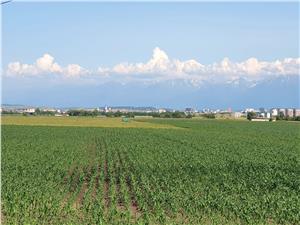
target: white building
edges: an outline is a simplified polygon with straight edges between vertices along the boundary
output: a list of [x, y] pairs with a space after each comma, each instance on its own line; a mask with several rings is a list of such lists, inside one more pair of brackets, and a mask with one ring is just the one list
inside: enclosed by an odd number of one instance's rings
[[253, 121], [260, 122], [269, 121], [269, 119], [263, 118], [254, 118], [250, 120]]
[[272, 109], [271, 110], [271, 116], [274, 117], [278, 116], [278, 109], [274, 108]]
[[280, 108], [282, 109], [279, 109], [278, 116], [281, 112], [283, 115], [284, 116], [286, 116], [286, 110], [284, 108]]
[[300, 109], [294, 109], [294, 117], [300, 116]]
[[27, 108], [22, 111], [25, 113], [35, 113], [35, 108]]
[[105, 106], [104, 112], [107, 113], [112, 111], [113, 110], [109, 107]]
[[286, 116], [291, 117], [295, 116], [294, 115], [294, 110], [292, 109], [286, 109]]
[[158, 112], [161, 113], [165, 113], [167, 111], [164, 109], [158, 109]]
[[244, 115], [240, 112], [235, 112], [231, 113], [232, 117], [237, 118], [243, 117], [241, 116]]
[[45, 108], [40, 111], [47, 112], [55, 112], [58, 110], [51, 108]]
[[256, 110], [252, 108], [246, 108], [245, 111], [246, 113], [251, 112], [256, 112]]

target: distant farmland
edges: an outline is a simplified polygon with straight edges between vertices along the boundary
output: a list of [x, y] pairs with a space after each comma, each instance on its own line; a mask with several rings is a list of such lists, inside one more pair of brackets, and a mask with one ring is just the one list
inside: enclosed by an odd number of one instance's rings
[[128, 119], [128, 122], [122, 122], [122, 118], [118, 117], [114, 118], [104, 117], [80, 117], [72, 116], [68, 117], [64, 116], [60, 117], [48, 116], [2, 116], [2, 124], [7, 125], [21, 125], [44, 126], [66, 126], [89, 127], [106, 127], [129, 128], [177, 128], [171, 125], [165, 124], [151, 123], [147, 120], [143, 121], [136, 121], [133, 119]]
[[2, 223], [7, 224], [226, 224], [297, 224], [300, 220], [300, 144], [299, 124], [282, 122], [268, 123], [256, 123], [245, 121], [200, 120], [176, 119], [170, 120], [164, 119], [122, 122], [121, 119], [89, 118], [21, 117], [2, 117], [2, 136]]

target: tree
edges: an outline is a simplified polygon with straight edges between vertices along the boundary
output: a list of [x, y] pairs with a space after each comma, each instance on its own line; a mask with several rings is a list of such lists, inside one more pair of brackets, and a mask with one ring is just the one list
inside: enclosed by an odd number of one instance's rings
[[247, 119], [250, 120], [256, 117], [256, 113], [254, 112], [248, 112], [247, 115]]
[[41, 110], [38, 108], [36, 108], [35, 113], [36, 115], [40, 115], [41, 114]]
[[285, 117], [283, 112], [279, 112], [278, 116], [275, 118], [278, 120], [284, 120], [285, 118]]
[[192, 114], [188, 114], [187, 113], [186, 118], [192, 118], [193, 117]]
[[211, 113], [206, 113], [208, 114], [203, 114], [203, 117], [211, 119], [215, 119], [216, 118], [215, 114]]
[[114, 113], [114, 116], [117, 117], [121, 117], [122, 116], [122, 112], [118, 111]]

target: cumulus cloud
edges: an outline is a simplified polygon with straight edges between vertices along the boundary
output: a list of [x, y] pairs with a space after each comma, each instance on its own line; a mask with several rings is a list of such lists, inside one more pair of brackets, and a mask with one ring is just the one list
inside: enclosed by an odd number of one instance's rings
[[162, 80], [180, 79], [193, 81], [194, 83], [198, 83], [204, 80], [223, 81], [233, 80], [240, 78], [244, 78], [248, 80], [258, 80], [265, 79], [266, 77], [282, 75], [299, 75], [300, 58], [286, 58], [282, 60], [278, 60], [269, 62], [265, 61], [260, 61], [256, 58], [252, 57], [242, 62], [232, 62], [229, 58], [225, 57], [221, 62], [205, 65], [202, 64], [193, 59], [185, 61], [181, 61], [177, 59], [170, 59], [166, 53], [157, 47], [153, 51], [152, 56], [148, 62], [144, 63], [124, 63], [118, 64], [111, 68], [99, 68], [98, 70], [99, 74], [111, 75], [112, 77], [115, 75], [132, 75], [133, 77], [143, 79], [145, 75], [153, 75], [155, 79]]
[[153, 51], [152, 58], [146, 63], [138, 63], [134, 64], [122, 63], [114, 66], [111, 72], [120, 73], [131, 73], [146, 74], [144, 73], [153, 74], [176, 75], [184, 73], [192, 73], [199, 70], [205, 66], [202, 65], [194, 60], [183, 61], [175, 60], [170, 60], [167, 54], [162, 50], [157, 47]]
[[86, 70], [79, 65], [75, 64], [71, 64], [66, 66], [67, 67], [61, 67], [58, 63], [54, 61], [54, 57], [47, 53], [42, 56], [43, 57], [38, 58], [34, 64], [23, 64], [19, 62], [13, 62], [8, 64], [8, 66], [6, 74], [9, 76], [21, 75], [22, 76], [38, 76], [50, 74], [55, 74], [62, 75], [68, 77], [74, 77], [86, 74], [88, 73], [88, 70]]
[[66, 78], [75, 77], [82, 77], [108, 81], [117, 81], [121, 82], [132, 81], [149, 81], [156, 82], [166, 80], [180, 80], [189, 81], [194, 84], [198, 84], [203, 81], [222, 82], [226, 82], [243, 78], [250, 81], [256, 81], [265, 79], [274, 76], [280, 76], [295, 75], [299, 76], [300, 58], [286, 58], [281, 60], [269, 61], [261, 61], [253, 57], [240, 62], [232, 62], [229, 58], [225, 57], [221, 62], [204, 65], [194, 59], [184, 61], [169, 58], [166, 52], [157, 47], [153, 49], [152, 57], [146, 62], [133, 63], [125, 62], [116, 65], [110, 68], [106, 67], [100, 67], [95, 71], [85, 69], [77, 64], [70, 64], [64, 67], [55, 62], [54, 57], [46, 53], [42, 57], [37, 59], [35, 63], [31, 64], [23, 64], [19, 62], [15, 62], [9, 63], [6, 75], [19, 75], [24, 76], [28, 75], [37, 76], [49, 74], [57, 74]]

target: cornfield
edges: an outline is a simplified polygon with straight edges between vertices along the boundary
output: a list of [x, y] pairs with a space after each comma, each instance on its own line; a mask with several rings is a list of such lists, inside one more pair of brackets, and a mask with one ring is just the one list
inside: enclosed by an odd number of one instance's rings
[[300, 144], [299, 125], [295, 123], [259, 123], [227, 121], [163, 120], [153, 120], [152, 123], [175, 126], [182, 129], [119, 128], [2, 125], [2, 211], [1, 215], [3, 224], [297, 224], [300, 220]]

